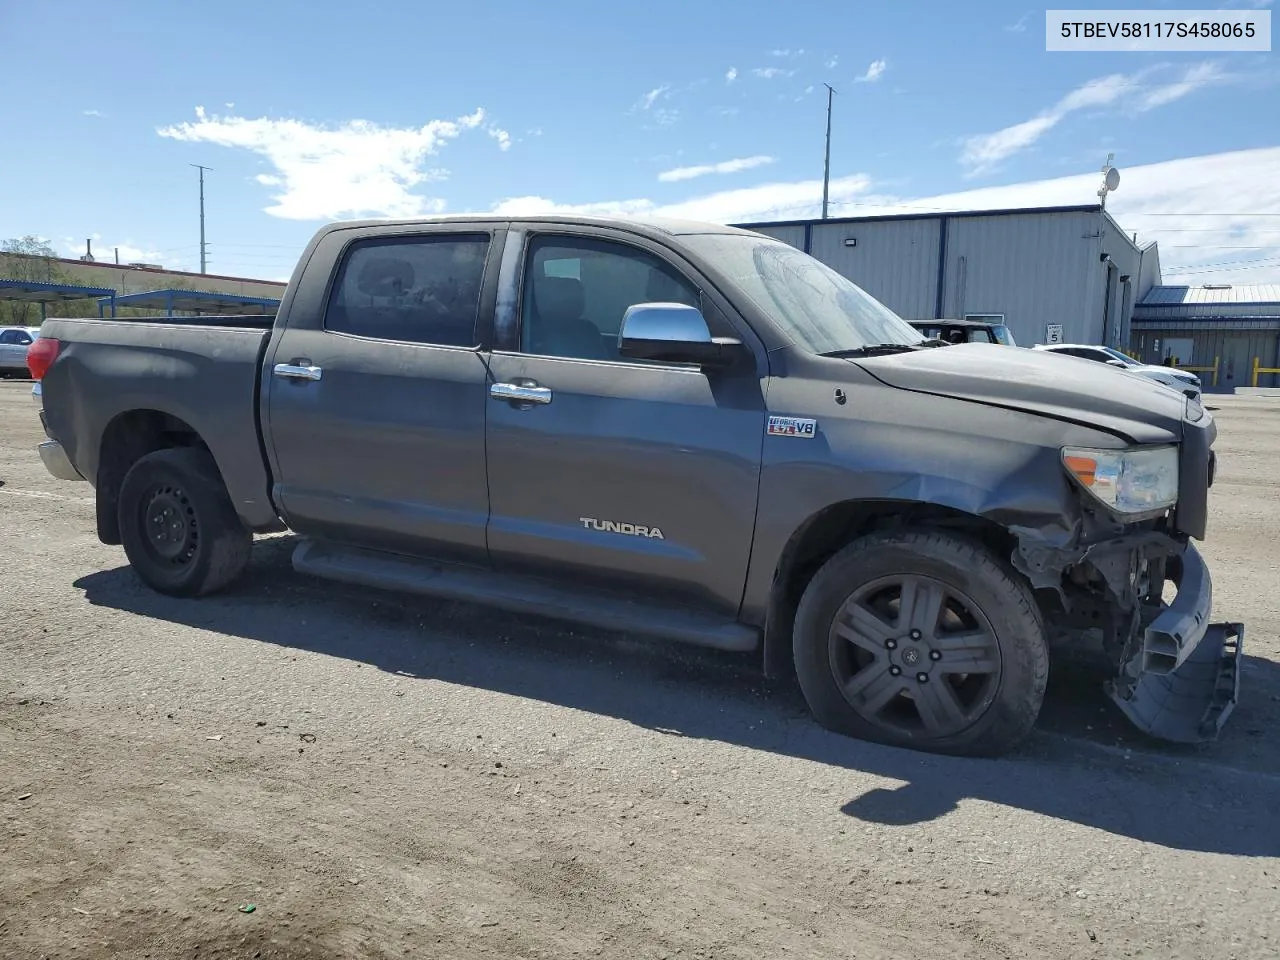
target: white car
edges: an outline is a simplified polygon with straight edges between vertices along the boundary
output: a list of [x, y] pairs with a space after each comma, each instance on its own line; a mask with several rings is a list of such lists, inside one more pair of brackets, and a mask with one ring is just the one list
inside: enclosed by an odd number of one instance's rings
[[1202, 391], [1201, 380], [1194, 374], [1177, 368], [1141, 363], [1119, 351], [1104, 346], [1077, 344], [1036, 344], [1031, 349], [1057, 353], [1104, 363], [1127, 372], [1143, 376], [1178, 390], [1191, 399], [1200, 399]]
[[28, 375], [26, 360], [28, 346], [39, 336], [39, 328], [9, 326], [11, 327], [0, 327], [0, 376]]

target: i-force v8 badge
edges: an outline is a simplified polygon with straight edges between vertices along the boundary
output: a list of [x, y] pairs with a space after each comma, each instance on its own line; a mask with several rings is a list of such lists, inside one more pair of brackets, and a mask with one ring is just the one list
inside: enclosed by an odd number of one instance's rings
[[798, 438], [813, 439], [816, 435], [816, 419], [779, 416], [771, 416], [768, 418], [767, 433], [771, 435]]

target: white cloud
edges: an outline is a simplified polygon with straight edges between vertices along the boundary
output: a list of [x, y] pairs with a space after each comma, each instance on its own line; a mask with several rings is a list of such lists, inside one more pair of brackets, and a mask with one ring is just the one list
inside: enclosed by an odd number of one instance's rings
[[769, 67], [765, 68], [754, 68], [752, 72], [754, 76], [764, 79], [772, 79], [781, 76], [790, 76], [794, 74], [795, 70], [786, 70], [775, 67]]
[[[509, 198], [495, 205], [493, 212], [503, 215], [532, 215], [542, 213], [574, 213], [588, 215], [645, 217], [656, 216], [681, 218], [723, 223], [791, 217], [804, 214], [795, 212], [815, 210], [821, 204], [822, 180], [776, 183], [713, 193], [670, 204], [658, 204], [648, 199], [636, 199], [567, 204], [536, 196]], [[833, 201], [847, 201], [863, 194], [869, 186], [870, 180], [861, 174], [830, 180], [830, 196]]]
[[1215, 63], [1205, 62], [1193, 66], [1186, 70], [1181, 80], [1157, 86], [1145, 92], [1139, 100], [1138, 109], [1149, 110], [1175, 101], [1190, 93], [1203, 84], [1224, 79], [1225, 75]]
[[725, 75], [725, 79], [727, 83], [732, 83], [738, 78], [738, 70], [734, 67], [731, 66], [727, 71]]
[[714, 174], [719, 175], [736, 173], [776, 162], [774, 157], [762, 155], [757, 155], [743, 158], [738, 158], [711, 164], [681, 167], [659, 173], [657, 179], [662, 182], [677, 182]]
[[875, 82], [879, 80], [885, 72], [888, 62], [884, 59], [878, 59], [870, 63], [865, 73], [861, 76], [855, 78], [855, 82]]
[[[409, 217], [442, 210], [445, 202], [414, 193], [414, 187], [442, 177], [442, 171], [425, 169], [426, 160], [466, 131], [482, 127], [487, 115], [483, 108], [453, 120], [434, 120], [420, 127], [400, 128], [382, 126], [366, 120], [353, 120], [335, 125], [321, 125], [299, 120], [209, 116], [203, 107], [196, 107], [196, 120], [159, 128], [158, 135], [180, 141], [211, 144], [250, 151], [264, 159], [273, 170], [256, 177], [258, 183], [278, 189], [265, 212], [284, 219], [315, 220], [371, 216]], [[502, 148], [502, 139], [491, 125], [489, 131]]]
[[1204, 62], [1185, 69], [1180, 79], [1163, 83], [1151, 83], [1148, 78], [1160, 67], [1150, 68], [1130, 74], [1117, 73], [1093, 79], [1064, 96], [1055, 104], [1030, 119], [991, 133], [968, 137], [963, 142], [960, 163], [969, 168], [970, 177], [988, 171], [1009, 157], [1028, 148], [1070, 114], [1079, 110], [1123, 104], [1138, 112], [1154, 109], [1179, 99], [1203, 85], [1227, 78], [1215, 64]]
[[1024, 13], [1015, 24], [1003, 27], [1005, 31], [1018, 33], [1025, 32], [1030, 14]]
[[840, 56], [836, 55], [829, 58], [825, 63], [826, 69], [833, 69], [838, 66]]
[[97, 109], [87, 109], [82, 111], [84, 116], [99, 118], [105, 118], [107, 114]]
[[671, 88], [670, 85], [663, 85], [649, 91], [641, 97], [638, 105], [641, 110], [650, 110], [659, 99], [668, 96]]
[[[1138, 231], [1140, 244], [1158, 239], [1166, 283], [1263, 283], [1280, 281], [1280, 146], [1144, 164], [1123, 169], [1121, 187], [1109, 196], [1107, 209], [1127, 231]], [[572, 213], [623, 216], [669, 216], [723, 223], [812, 218], [820, 214], [822, 184], [820, 180], [766, 184], [697, 196], [672, 204], [658, 204], [647, 198], [567, 204], [536, 196], [507, 199], [493, 207], [498, 214]], [[1101, 174], [1092, 173], [913, 198], [873, 192], [871, 179], [859, 174], [832, 179], [830, 197], [834, 216], [866, 216], [1095, 203]], [[1247, 199], [1242, 199], [1241, 184], [1248, 184]]]
[[[1130, 233], [1137, 231], [1139, 243], [1158, 240], [1165, 282], [1280, 283], [1280, 146], [1171, 160], [1122, 168], [1120, 188], [1108, 196], [1107, 211]], [[888, 200], [850, 208], [837, 206], [838, 215], [861, 216], [915, 212], [935, 212], [1096, 203], [1101, 174], [1094, 172], [898, 201]]]
[[[174, 259], [148, 246], [140, 246], [130, 242], [104, 242], [101, 233], [94, 232], [87, 237], [92, 240], [92, 252], [96, 263], [114, 263], [118, 251], [120, 264], [125, 264], [142, 262], [162, 265], [177, 269]], [[63, 237], [60, 245], [60, 255], [72, 259], [78, 259], [84, 255], [86, 250], [85, 238]]]
[[488, 135], [496, 141], [500, 150], [507, 151], [510, 147], [512, 143], [512, 139], [510, 133], [504, 129], [492, 125], [487, 128]]
[[805, 54], [805, 50], [802, 48], [797, 50], [785, 49], [774, 49], [769, 52], [769, 56], [776, 58], [788, 58], [802, 56]]

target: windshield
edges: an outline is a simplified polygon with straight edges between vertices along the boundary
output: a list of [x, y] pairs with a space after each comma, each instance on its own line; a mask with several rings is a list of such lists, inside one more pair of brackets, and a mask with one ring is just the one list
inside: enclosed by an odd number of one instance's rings
[[684, 237], [689, 246], [716, 263], [791, 340], [806, 350], [820, 354], [886, 344], [914, 345], [923, 342], [922, 333], [846, 278], [805, 253], [779, 241], [759, 237], [728, 234], [707, 234]]
[[992, 327], [996, 340], [1000, 343], [1007, 346], [1017, 346], [1012, 334], [1006, 325], [1000, 324]]

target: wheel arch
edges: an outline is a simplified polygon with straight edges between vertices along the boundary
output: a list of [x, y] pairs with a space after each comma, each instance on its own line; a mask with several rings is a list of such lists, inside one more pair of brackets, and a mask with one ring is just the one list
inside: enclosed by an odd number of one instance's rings
[[[133, 409], [115, 415], [105, 427], [99, 444], [97, 473], [95, 477], [97, 534], [101, 542], [112, 545], [121, 544], [117, 512], [121, 483], [131, 467], [145, 455], [162, 449], [193, 447], [210, 453], [208, 444], [195, 428], [179, 417], [156, 409]], [[226, 485], [220, 473], [217, 481]]]
[[792, 637], [797, 608], [805, 588], [813, 576], [829, 558], [850, 542], [871, 533], [894, 529], [925, 529], [963, 534], [977, 540], [1001, 558], [1008, 558], [1017, 547], [1017, 539], [1009, 530], [992, 520], [954, 507], [929, 502], [885, 499], [855, 499], [832, 504], [812, 514], [794, 531], [781, 552], [773, 577], [763, 632], [762, 655], [765, 674], [770, 677], [786, 676], [792, 672]]

